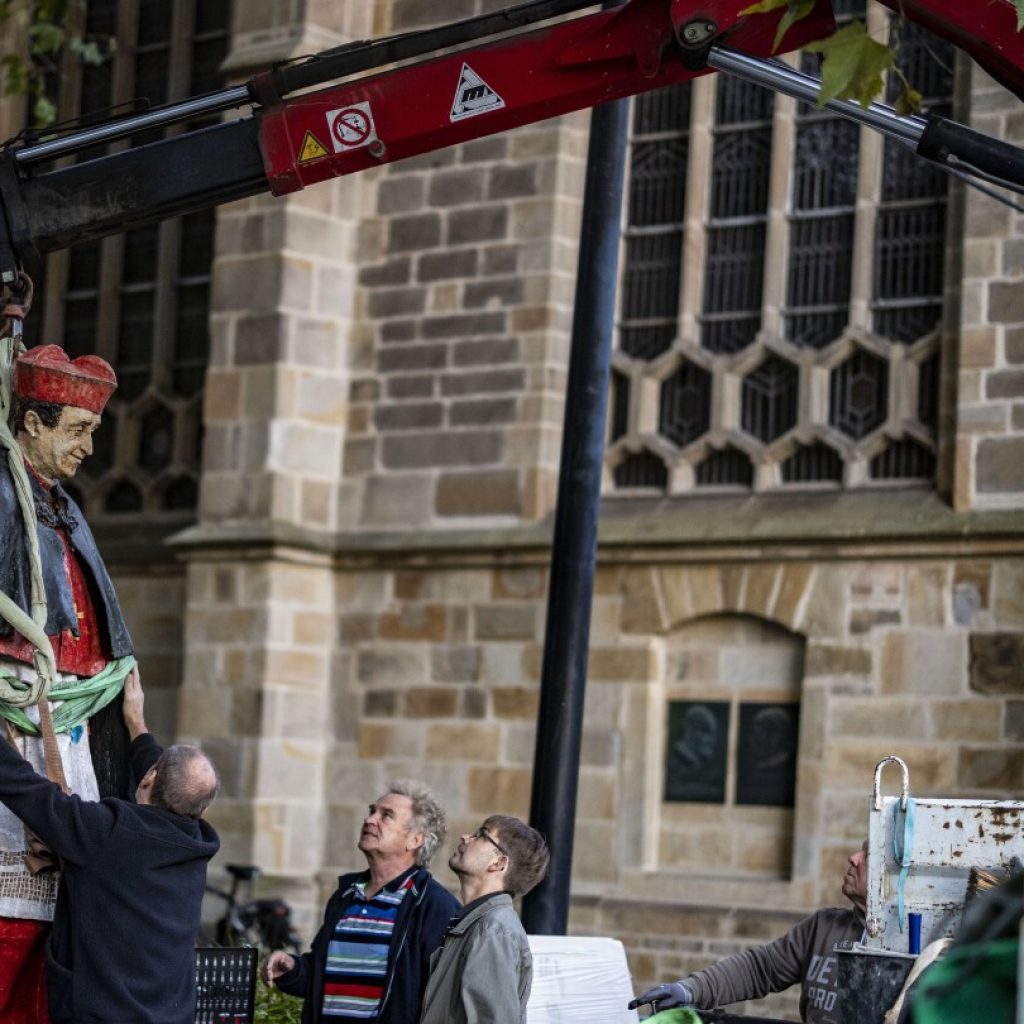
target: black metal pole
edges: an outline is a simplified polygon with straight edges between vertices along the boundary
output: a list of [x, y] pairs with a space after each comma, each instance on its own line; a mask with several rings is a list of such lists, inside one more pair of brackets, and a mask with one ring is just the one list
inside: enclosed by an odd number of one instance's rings
[[591, 122], [554, 533], [530, 812], [531, 824], [547, 837], [552, 856], [548, 877], [525, 898], [522, 918], [527, 931], [536, 934], [566, 934], [596, 547], [617, 272], [629, 104], [625, 98], [593, 109]]

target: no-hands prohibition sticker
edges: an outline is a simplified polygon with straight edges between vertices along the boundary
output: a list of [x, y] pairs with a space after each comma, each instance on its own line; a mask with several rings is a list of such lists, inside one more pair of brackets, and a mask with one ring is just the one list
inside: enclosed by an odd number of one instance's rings
[[326, 116], [328, 129], [335, 153], [365, 147], [378, 138], [369, 102], [361, 102], [327, 112]]

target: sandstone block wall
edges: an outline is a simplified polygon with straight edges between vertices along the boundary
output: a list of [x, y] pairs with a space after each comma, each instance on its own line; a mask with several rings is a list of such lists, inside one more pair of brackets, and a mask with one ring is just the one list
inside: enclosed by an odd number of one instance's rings
[[[967, 190], [964, 218], [962, 315], [957, 380], [955, 503], [960, 507], [1021, 507], [1024, 502], [1024, 300], [1021, 286], [1024, 281], [1024, 247], [1021, 216], [972, 190]], [[1024, 124], [1018, 100], [975, 68], [971, 79], [971, 126], [987, 134], [1017, 145], [1024, 136]]]

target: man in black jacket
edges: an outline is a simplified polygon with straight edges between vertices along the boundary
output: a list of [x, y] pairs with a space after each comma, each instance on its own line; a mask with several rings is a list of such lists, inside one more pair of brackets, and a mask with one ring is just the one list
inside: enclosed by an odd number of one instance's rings
[[367, 859], [368, 871], [340, 876], [338, 888], [327, 904], [322, 925], [309, 952], [296, 959], [283, 951], [272, 952], [264, 967], [264, 980], [287, 993], [303, 997], [302, 1024], [319, 1024], [323, 1021], [371, 1020], [379, 1024], [416, 1024], [429, 973], [430, 954], [441, 945], [448, 925], [459, 904], [431, 875], [426, 866], [445, 838], [445, 814], [433, 793], [422, 783], [403, 779], [390, 784], [388, 791], [372, 804], [362, 826], [358, 847]]
[[47, 946], [47, 984], [52, 1024], [193, 1024], [195, 1009], [194, 945], [209, 860], [220, 846], [215, 830], [202, 818], [220, 786], [210, 759], [195, 747], [175, 746], [163, 752], [144, 725], [142, 688], [134, 670], [125, 684], [124, 717], [132, 742], [129, 750], [132, 773], [138, 781], [134, 803], [114, 798], [91, 802], [65, 795], [58, 786], [36, 773], [5, 739], [0, 738], [0, 799], [61, 857], [63, 866], [52, 931]]

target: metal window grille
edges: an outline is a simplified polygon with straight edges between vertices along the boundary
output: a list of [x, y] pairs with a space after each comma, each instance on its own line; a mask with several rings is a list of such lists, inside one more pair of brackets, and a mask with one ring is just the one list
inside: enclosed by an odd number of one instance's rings
[[634, 106], [630, 181], [625, 229], [625, 252], [619, 327], [620, 350], [637, 359], [651, 360], [668, 349], [677, 332], [685, 202], [685, 175], [689, 151], [690, 85], [686, 83], [639, 96]]
[[[170, 532], [194, 516], [200, 467], [201, 397], [209, 351], [208, 314], [215, 214], [212, 209], [76, 247], [48, 258], [37, 300], [32, 338], [58, 340], [72, 356], [96, 350], [115, 366], [120, 386], [107, 408], [93, 455], [75, 478], [73, 489], [95, 525], [108, 518], [144, 514]], [[88, 0], [83, 25], [85, 37], [116, 39], [113, 58], [96, 67], [68, 63], [62, 98], [62, 116], [93, 112], [142, 96], [155, 105], [210, 91], [222, 85], [221, 65], [229, 50], [230, 0], [120, 0]], [[184, 130], [175, 126], [131, 140], [134, 145]]]
[[916, 479], [927, 480], [933, 477], [935, 470], [935, 454], [914, 440], [907, 438], [890, 444], [885, 450], [871, 460], [870, 471], [873, 479], [884, 480]]
[[862, 349], [857, 349], [852, 355], [831, 372], [830, 423], [852, 439], [859, 440], [883, 423], [887, 414], [888, 378], [888, 363]]
[[785, 484], [802, 484], [820, 482], [832, 482], [841, 485], [843, 476], [843, 461], [836, 451], [823, 443], [819, 442], [798, 449], [781, 463], [781, 471], [782, 479]]
[[[876, 223], [872, 304], [874, 331], [896, 342], [911, 343], [936, 327], [941, 316], [944, 269], [945, 212], [948, 182], [945, 176], [916, 160], [905, 148], [888, 139], [884, 148], [881, 199]], [[899, 62], [922, 95], [929, 111], [948, 115], [952, 90], [954, 51], [952, 45], [936, 38], [917, 27], [901, 20], [892, 40], [898, 44]], [[897, 85], [890, 81], [890, 97]]]
[[775, 356], [771, 356], [745, 377], [743, 383], [741, 408], [743, 429], [765, 443], [773, 441], [795, 425], [798, 413], [799, 371], [795, 365]]
[[696, 467], [695, 473], [697, 485], [701, 487], [742, 487], [749, 488], [753, 482], [753, 467], [749, 457], [744, 453], [732, 447], [717, 451], [713, 451], [701, 462]]
[[771, 119], [774, 99], [770, 92], [733, 78], [721, 77], [718, 83], [712, 157], [710, 214], [706, 227], [704, 298], [701, 320], [701, 344], [715, 353], [734, 353], [752, 344], [760, 327], [772, 141]]
[[628, 457], [616, 467], [613, 473], [616, 485], [619, 489], [652, 488], [663, 491], [667, 482], [667, 471], [663, 461], [651, 453], [645, 451]]
[[840, 336], [848, 321], [851, 282], [859, 132], [853, 123], [822, 114], [801, 104], [797, 116], [797, 138], [791, 202], [790, 252], [784, 328], [786, 339], [801, 347], [823, 348]]
[[[719, 74], [637, 101], [633, 124], [629, 212], [624, 246], [616, 388], [630, 388], [629, 400], [616, 389], [609, 452], [615, 486], [638, 486], [636, 452], [643, 451], [644, 487], [663, 479], [665, 489], [831, 487], [932, 479], [939, 428], [940, 332], [947, 244], [946, 201], [948, 181], [895, 144], [830, 114]], [[953, 48], [914, 26], [900, 26], [898, 61], [931, 110], [950, 111]], [[888, 16], [860, 0], [841, 0], [833, 6], [840, 22], [866, 16], [876, 37]], [[801, 439], [797, 448], [785, 438], [791, 430]]]
[[659, 432], [681, 447], [696, 439], [708, 430], [710, 419], [711, 395], [711, 373], [694, 364], [685, 361], [677, 372], [662, 384], [661, 395]]

